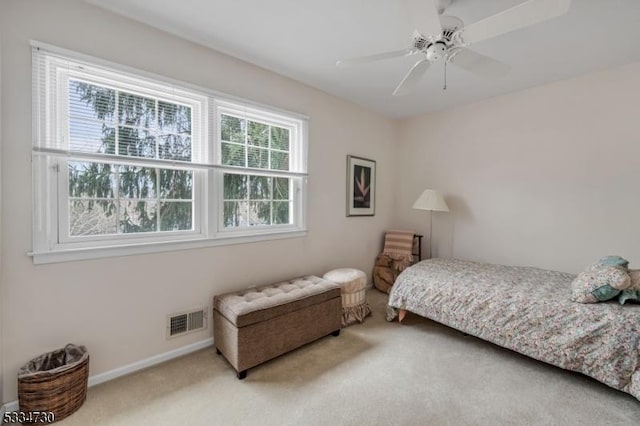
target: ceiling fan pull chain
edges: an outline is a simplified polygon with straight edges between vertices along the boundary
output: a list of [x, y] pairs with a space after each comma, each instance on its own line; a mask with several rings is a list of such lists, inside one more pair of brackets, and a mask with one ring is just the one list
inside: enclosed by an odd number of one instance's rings
[[448, 60], [445, 59], [444, 64], [444, 83], [443, 90], [446, 90], [447, 88], [447, 64]]

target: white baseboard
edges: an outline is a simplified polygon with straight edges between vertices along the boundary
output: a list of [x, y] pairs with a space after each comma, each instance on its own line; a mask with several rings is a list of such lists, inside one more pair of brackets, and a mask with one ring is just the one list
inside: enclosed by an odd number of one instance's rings
[[[211, 346], [213, 345], [213, 338], [210, 338], [197, 342], [160, 354], [111, 370], [100, 374], [88, 377], [88, 388], [120, 377], [121, 377], [158, 364]], [[9, 412], [18, 411], [19, 407], [18, 400], [6, 403], [2, 408]], [[0, 424], [2, 424], [2, 419], [0, 416]]]
[[190, 353], [213, 345], [213, 338], [209, 338], [204, 340], [160, 354], [108, 371], [100, 374], [89, 377], [88, 384], [89, 387], [112, 380], [114, 379], [152, 366]]

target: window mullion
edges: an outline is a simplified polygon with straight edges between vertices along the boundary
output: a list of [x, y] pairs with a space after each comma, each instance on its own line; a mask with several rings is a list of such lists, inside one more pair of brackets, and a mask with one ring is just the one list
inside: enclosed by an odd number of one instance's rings
[[115, 169], [115, 177], [116, 185], [114, 193], [115, 202], [116, 206], [116, 234], [122, 234], [120, 226], [120, 215], [121, 205], [120, 188], [120, 184], [121, 172], [122, 166], [113, 164], [113, 166]]
[[[159, 136], [160, 130], [159, 132], [160, 126], [159, 107], [159, 103], [158, 99], [155, 99], [155, 106], [156, 124], [155, 128], [152, 132], [150, 128], [150, 133], [154, 134], [155, 144], [155, 156], [158, 160], [160, 158], [159, 151]], [[193, 155], [193, 148], [192, 150], [192, 157]]]
[[[57, 204], [58, 217], [58, 221], [56, 241], [58, 244], [63, 238], [62, 232], [65, 238], [70, 234], [70, 220], [69, 215], [70, 205], [68, 189], [65, 191], [67, 196], [63, 196], [62, 188], [68, 188], [68, 182], [62, 174], [61, 167], [61, 163], [67, 165], [67, 171], [68, 169], [68, 161], [55, 161], [53, 168], [53, 170], [56, 176], [56, 189], [55, 187], [56, 195], [55, 200]], [[63, 214], [66, 219], [64, 225], [65, 229], [61, 231], [60, 218]], [[63, 209], [67, 209], [65, 213], [62, 213]]]
[[247, 227], [250, 223], [250, 214], [251, 208], [250, 210], [251, 196], [251, 177], [250, 175], [246, 175], [246, 180], [247, 190], [245, 211], [246, 223], [245, 227], [246, 225]]
[[[154, 134], [155, 146], [155, 158], [158, 159], [160, 158], [159, 151], [159, 146], [160, 142], [159, 138], [160, 128], [159, 103], [157, 97], [154, 104], [155, 108], [155, 129], [151, 132]], [[160, 169], [156, 167], [156, 192], [155, 196], [156, 200], [156, 231], [161, 232], [160, 203]], [[192, 145], [192, 158], [193, 156], [193, 143]], [[192, 195], [193, 193], [193, 187], [192, 189]]]
[[271, 169], [271, 163], [272, 165], [271, 158], [271, 134], [272, 126], [269, 125], [268, 144], [267, 149], [268, 147], [268, 169]]
[[114, 116], [115, 138], [115, 155], [120, 155], [119, 152], [120, 145], [119, 142], [120, 131], [119, 120], [119, 101], [120, 91], [116, 89], [115, 94]]
[[[161, 169], [157, 168], [156, 169], [156, 192], [155, 196], [156, 200], [156, 212], [157, 216], [156, 219], [156, 227], [157, 231], [161, 231], [161, 220], [160, 215], [161, 217], [160, 211], [161, 213], [160, 206], [160, 179]], [[193, 194], [193, 187], [192, 189], [192, 196]]]
[[245, 119], [244, 140], [245, 150], [245, 160], [244, 158], [245, 167], [249, 167], [248, 158], [249, 145], [248, 140], [248, 134], [249, 120]]
[[274, 188], [274, 178], [270, 176], [269, 181], [270, 185], [269, 196], [270, 196], [269, 200], [270, 206], [270, 225], [273, 225], [274, 221], [274, 202], [273, 204], [274, 196], [273, 192]]
[[[251, 222], [251, 176], [246, 174], [247, 178], [247, 198], [245, 210], [246, 224], [245, 226], [250, 226]], [[248, 157], [249, 159], [249, 145], [248, 136], [249, 120], [246, 118], [244, 118], [245, 124], [244, 134], [245, 154], [245, 167], [249, 167]]]

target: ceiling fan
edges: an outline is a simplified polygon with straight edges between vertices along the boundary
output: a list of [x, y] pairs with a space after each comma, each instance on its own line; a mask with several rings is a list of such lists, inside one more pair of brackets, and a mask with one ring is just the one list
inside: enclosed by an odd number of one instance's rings
[[415, 56], [420, 57], [395, 89], [392, 95], [403, 95], [414, 91], [419, 81], [432, 64], [441, 60], [452, 64], [483, 77], [498, 77], [507, 73], [510, 69], [508, 65], [466, 48], [471, 44], [539, 23], [566, 14], [571, 4], [571, 0], [529, 0], [472, 24], [466, 26], [458, 17], [441, 15], [452, 0], [406, 0], [411, 2], [415, 28], [412, 42], [409, 48], [355, 58], [339, 60], [336, 65], [341, 66], [350, 66], [398, 57]]

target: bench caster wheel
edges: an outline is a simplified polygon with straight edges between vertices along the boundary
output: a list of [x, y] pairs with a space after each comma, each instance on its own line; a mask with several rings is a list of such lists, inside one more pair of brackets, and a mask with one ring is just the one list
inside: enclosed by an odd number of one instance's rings
[[219, 355], [221, 354], [221, 352], [217, 347], [216, 349], [216, 354]]
[[339, 336], [340, 332], [340, 329], [337, 330], [331, 333], [332, 336]]
[[237, 372], [237, 378], [240, 380], [242, 380], [246, 378], [247, 374], [247, 370], [244, 370], [240, 372]]

